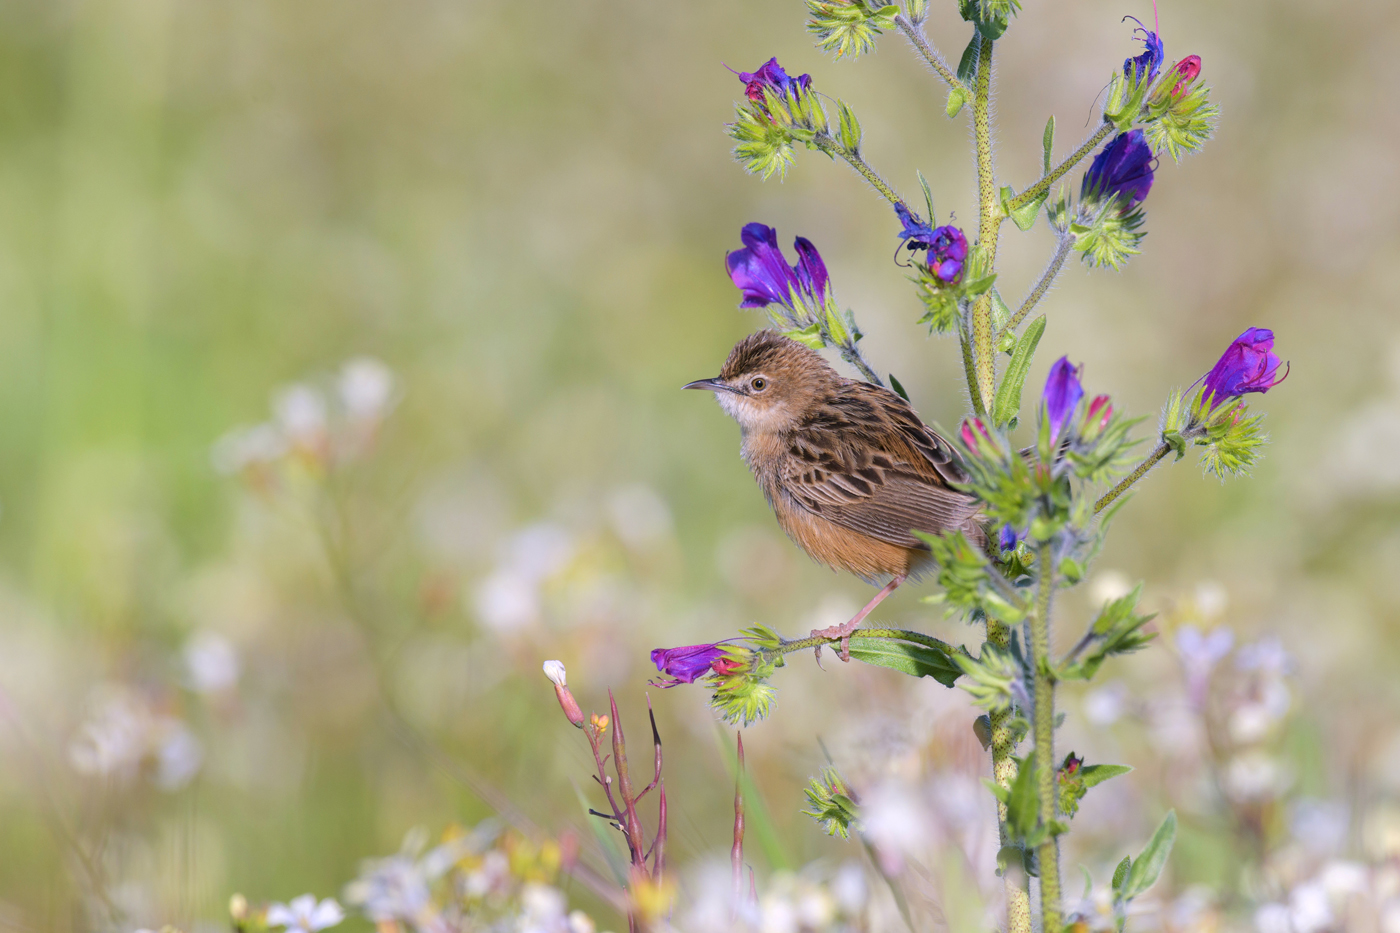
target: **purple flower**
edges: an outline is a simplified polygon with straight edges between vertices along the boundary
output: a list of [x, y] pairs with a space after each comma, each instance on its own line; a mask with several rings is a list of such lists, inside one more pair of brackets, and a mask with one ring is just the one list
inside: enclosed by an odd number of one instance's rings
[[650, 654], [651, 659], [661, 673], [670, 677], [670, 681], [657, 682], [658, 686], [669, 687], [684, 683], [690, 683], [710, 672], [712, 664], [726, 655], [725, 649], [720, 644], [703, 644], [665, 649], [660, 648], [652, 650]]
[[1095, 202], [1116, 197], [1122, 200], [1122, 211], [1129, 211], [1143, 201], [1150, 191], [1153, 181], [1153, 154], [1140, 129], [1135, 129], [1125, 134], [1121, 134], [1105, 146], [1095, 157], [1084, 177], [1081, 187], [1081, 200]]
[[1209, 373], [1203, 377], [1205, 394], [1211, 399], [1210, 406], [1211, 411], [1221, 402], [1255, 392], [1264, 393], [1282, 381], [1289, 374], [1286, 367], [1283, 376], [1278, 376], [1277, 371], [1281, 364], [1279, 357], [1272, 352], [1274, 336], [1270, 329], [1250, 327], [1233, 341]]
[[1051, 368], [1043, 394], [1042, 401], [1050, 423], [1050, 431], [1052, 442], [1058, 440], [1063, 426], [1073, 414], [1084, 393], [1078, 377], [1079, 370], [1070, 363], [1067, 357], [1061, 357]]
[[931, 224], [924, 222], [906, 206], [901, 203], [895, 204], [895, 210], [903, 228], [899, 235], [910, 249], [926, 249], [931, 246], [934, 235], [934, 230]]
[[929, 250], [928, 261], [929, 268], [938, 279], [946, 284], [956, 284], [963, 274], [965, 261], [968, 253], [968, 244], [965, 236], [961, 230], [951, 225], [945, 225], [935, 229]]
[[1002, 526], [999, 533], [998, 540], [1000, 548], [1004, 551], [1010, 551], [1015, 549], [1020, 539], [1020, 537], [1012, 525], [1008, 524]]
[[1125, 60], [1123, 68], [1125, 77], [1138, 81], [1144, 74], [1149, 81], [1155, 79], [1159, 73], [1164, 57], [1164, 45], [1158, 33], [1147, 29], [1136, 17], [1129, 16], [1124, 19], [1131, 19], [1139, 25], [1133, 31], [1133, 35], [1142, 34], [1139, 40], [1143, 42], [1145, 47], [1143, 53]]
[[763, 107], [765, 100], [765, 91], [772, 92], [775, 96], [796, 99], [799, 93], [810, 88], [812, 78], [806, 74], [793, 78], [787, 75], [774, 56], [754, 73], [738, 73], [738, 78], [746, 84], [746, 96], [751, 101]]
[[813, 244], [805, 238], [796, 238], [795, 247], [799, 256], [798, 265], [790, 267], [777, 243], [776, 229], [757, 223], [750, 223], [742, 228], [741, 237], [745, 248], [728, 253], [726, 261], [731, 279], [744, 295], [740, 308], [763, 308], [775, 303], [794, 311], [797, 303], [819, 307], [824, 305], [829, 294], [829, 278], [825, 265]]

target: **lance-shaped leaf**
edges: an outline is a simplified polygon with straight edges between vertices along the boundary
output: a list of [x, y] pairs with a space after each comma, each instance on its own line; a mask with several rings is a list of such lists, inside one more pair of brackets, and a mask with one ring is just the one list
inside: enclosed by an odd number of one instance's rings
[[1124, 901], [1128, 901], [1149, 889], [1157, 880], [1167, 861], [1174, 843], [1177, 825], [1175, 811], [1170, 810], [1142, 851], [1132, 863], [1122, 883], [1120, 896]]
[[992, 413], [994, 424], [1000, 428], [1019, 416], [1022, 392], [1035, 351], [1046, 327], [1046, 317], [1042, 315], [1030, 323], [1017, 343], [994, 400]]
[[933, 646], [880, 638], [862, 638], [858, 629], [851, 637], [849, 648], [850, 657], [868, 664], [889, 668], [916, 677], [931, 677], [945, 686], [951, 687], [963, 672], [947, 651]]

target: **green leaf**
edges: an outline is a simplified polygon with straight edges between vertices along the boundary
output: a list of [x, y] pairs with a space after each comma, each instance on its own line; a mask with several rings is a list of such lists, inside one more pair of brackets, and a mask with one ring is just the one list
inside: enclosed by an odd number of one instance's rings
[[929, 224], [936, 227], [937, 223], [933, 197], [928, 183], [921, 171], [916, 170], [916, 175], [924, 195], [929, 219]]
[[862, 131], [859, 123], [853, 111], [844, 101], [838, 100], [839, 130], [839, 136], [842, 146], [850, 153], [857, 153], [862, 140]]
[[1052, 114], [1048, 120], [1043, 135], [1043, 174], [1049, 174], [1052, 166], [1052, 157], [1055, 128], [1055, 118]]
[[910, 401], [910, 397], [905, 389], [893, 373], [889, 373], [889, 378], [892, 390], [906, 401]]
[[1038, 197], [1008, 212], [1013, 222], [1023, 232], [1028, 231], [1033, 227], [1041, 209], [1049, 195], [1049, 188]]
[[783, 335], [813, 349], [821, 349], [825, 346], [825, 342], [820, 323], [815, 323], [807, 327], [800, 329], [784, 331]]
[[1175, 840], [1177, 820], [1174, 810], [1170, 810], [1136, 860], [1132, 864], [1122, 888], [1122, 896], [1125, 900], [1133, 898], [1149, 889], [1157, 880], [1168, 859]]
[[1126, 855], [1123, 860], [1117, 865], [1113, 876], [1111, 885], [1113, 890], [1117, 896], [1121, 897], [1122, 886], [1127, 878], [1132, 866], [1132, 858]]
[[870, 664], [889, 668], [916, 677], [928, 676], [947, 687], [952, 687], [962, 671], [946, 652], [930, 646], [886, 639], [863, 638], [858, 630], [851, 638], [849, 652], [851, 658]]
[[967, 99], [967, 93], [960, 87], [955, 87], [950, 90], [947, 100], [945, 111], [949, 118], [955, 117], [961, 110], [965, 104]]
[[1024, 838], [1030, 835], [1039, 821], [1038, 802], [1036, 792], [1036, 755], [1033, 750], [1020, 764], [1017, 776], [1012, 785], [1007, 801], [1007, 822], [1015, 837]]
[[[980, 38], [975, 27], [973, 34], [960, 59], [957, 70], [957, 77], [966, 84], [973, 80], [979, 52], [979, 44]], [[965, 13], [964, 19], [969, 18]]]
[[990, 274], [964, 284], [962, 289], [965, 296], [970, 298], [978, 296], [991, 289], [997, 277], [997, 274]]
[[1009, 186], [1002, 186], [999, 191], [999, 197], [1001, 206], [1004, 214], [1009, 216], [1011, 212], [1008, 204], [1015, 194], [1014, 189]]
[[1107, 764], [1084, 766], [1080, 770], [1079, 775], [1086, 788], [1092, 787], [1109, 779], [1129, 772], [1133, 770], [1130, 766]]
[[1046, 327], [1046, 317], [1042, 314], [1029, 324], [1017, 343], [993, 403], [992, 413], [994, 424], [1000, 427], [1019, 415], [1022, 391], [1034, 353]]

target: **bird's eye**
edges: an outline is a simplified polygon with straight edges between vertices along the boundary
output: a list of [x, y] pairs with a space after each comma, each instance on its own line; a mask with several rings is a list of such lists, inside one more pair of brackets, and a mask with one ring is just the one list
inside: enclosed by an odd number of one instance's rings
[[750, 386], [753, 391], [757, 392], [761, 392], [767, 388], [768, 384], [768, 380], [765, 378], [760, 376], [751, 380]]

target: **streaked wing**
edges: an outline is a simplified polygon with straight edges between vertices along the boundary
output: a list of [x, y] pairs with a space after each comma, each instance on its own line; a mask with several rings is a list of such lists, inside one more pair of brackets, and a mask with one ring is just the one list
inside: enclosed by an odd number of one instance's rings
[[947, 484], [963, 480], [963, 472], [947, 442], [921, 423], [905, 401], [887, 392], [894, 403], [866, 384], [855, 384], [859, 391], [831, 400], [794, 435], [781, 486], [805, 509], [835, 523], [883, 541], [906, 547], [924, 547], [910, 530], [934, 533], [966, 526], [978, 510], [975, 500]]

